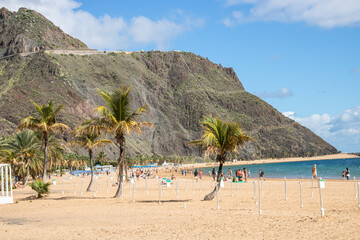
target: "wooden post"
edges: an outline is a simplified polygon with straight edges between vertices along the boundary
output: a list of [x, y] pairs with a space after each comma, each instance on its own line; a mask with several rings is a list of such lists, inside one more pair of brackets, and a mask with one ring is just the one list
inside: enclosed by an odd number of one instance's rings
[[176, 181], [176, 198], [178, 198], [179, 190], [178, 178]]
[[356, 184], [355, 177], [353, 179], [354, 183], [354, 187], [355, 199], [356, 197], [357, 199], [358, 195], [356, 188]]
[[[1, 174], [1, 196], [4, 197], [5, 197], [5, 192], [4, 188], [5, 184], [4, 179], [4, 167], [0, 167], [1, 171], [0, 176]], [[5, 177], [6, 179], [6, 176]]]
[[286, 177], [284, 177], [285, 185], [285, 201], [289, 200], [288, 199], [287, 194], [287, 181]]
[[9, 197], [9, 184], [8, 180], [9, 182], [8, 175], [8, 168], [6, 164], [5, 169], [5, 181], [6, 193], [6, 197]]
[[255, 200], [256, 206], [258, 204], [257, 199], [256, 183], [254, 180], [253, 182], [253, 194], [254, 192], [253, 199]]
[[148, 195], [148, 179], [146, 177], [146, 195]]
[[312, 177], [312, 197], [314, 197], [314, 177]]
[[93, 196], [95, 199], [96, 195], [96, 188], [95, 190], [96, 186], [96, 181], [97, 183], [96, 178], [95, 176], [93, 179], [94, 182], [92, 183], [94, 184], [93, 189]]
[[321, 209], [320, 207], [321, 212], [321, 216], [325, 216], [324, 215], [323, 200], [321, 187], [320, 186], [320, 180], [318, 180], [318, 185], [320, 197], [320, 203]]
[[217, 200], [217, 210], [220, 210], [219, 199], [219, 188], [216, 192]]
[[300, 188], [300, 207], [303, 208], [302, 192], [302, 181], [299, 182]]
[[[358, 207], [360, 211], [360, 196], [358, 199]], [[358, 191], [359, 193], [360, 188], [360, 184], [358, 181], [357, 185]]]
[[83, 180], [85, 179], [81, 179], [81, 196], [83, 196]]
[[135, 202], [135, 191], [136, 187], [135, 184], [135, 180], [133, 183], [133, 200], [131, 201]]
[[258, 185], [259, 190], [258, 188], [259, 194], [259, 215], [263, 214], [262, 213], [261, 206], [261, 182], [260, 184], [261, 180], [259, 180]]
[[76, 186], [75, 177], [74, 180], [74, 197], [76, 194]]
[[162, 195], [161, 191], [162, 193], [161, 186], [161, 180], [160, 178], [159, 185], [159, 201], [158, 202], [160, 206], [161, 202], [161, 193]]
[[109, 193], [109, 178], [107, 178], [107, 193]]

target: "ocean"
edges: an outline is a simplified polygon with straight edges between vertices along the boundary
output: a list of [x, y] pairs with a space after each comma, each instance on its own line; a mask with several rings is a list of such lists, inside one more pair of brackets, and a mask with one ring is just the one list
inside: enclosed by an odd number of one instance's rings
[[[250, 177], [258, 177], [258, 172], [260, 167], [264, 173], [264, 178], [282, 178], [311, 179], [312, 177], [312, 168], [316, 163], [317, 169], [318, 177], [325, 179], [342, 179], [342, 171], [349, 167], [350, 173], [350, 179], [353, 179], [353, 177], [360, 178], [360, 158], [352, 158], [350, 159], [319, 160], [310, 161], [290, 162], [269, 163], [259, 164], [242, 165], [232, 166], [225, 166], [222, 171], [227, 174], [230, 167], [234, 175], [235, 170], [241, 168], [241, 169], [245, 167], [250, 173]], [[212, 170], [212, 166], [204, 169], [204, 173], [208, 174]], [[215, 168], [217, 171], [218, 167]]]

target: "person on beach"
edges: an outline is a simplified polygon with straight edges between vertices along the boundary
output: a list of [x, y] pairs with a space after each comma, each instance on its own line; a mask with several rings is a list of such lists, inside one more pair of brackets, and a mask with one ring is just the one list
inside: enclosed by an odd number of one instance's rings
[[139, 180], [140, 174], [140, 170], [138, 168], [136, 171], [136, 176], [138, 182]]
[[229, 174], [229, 179], [233, 178], [232, 177], [232, 171], [229, 167], [228, 176]]
[[237, 180], [240, 181], [242, 180], [242, 173], [240, 169], [238, 169], [236, 173], [237, 177]]
[[346, 171], [344, 171], [346, 170], [342, 171], [342, 180], [345, 180], [345, 175]]
[[316, 165], [315, 163], [312, 169], [313, 178], [316, 179], [317, 179], [317, 170]]
[[213, 168], [211, 173], [214, 181], [215, 179], [216, 181], [216, 174], [217, 176], [215, 168]]
[[346, 167], [345, 176], [346, 180], [349, 180], [350, 178], [350, 170], [347, 168]]
[[260, 168], [259, 170], [259, 177], [260, 181], [261, 179], [265, 180], [264, 177], [264, 173]]
[[247, 172], [246, 168], [243, 168], [243, 173], [245, 182], [247, 182], [248, 173]]
[[194, 177], [197, 178], [198, 176], [198, 170], [196, 168], [194, 172]]
[[201, 181], [202, 177], [202, 171], [200, 169], [199, 174], [199, 178]]

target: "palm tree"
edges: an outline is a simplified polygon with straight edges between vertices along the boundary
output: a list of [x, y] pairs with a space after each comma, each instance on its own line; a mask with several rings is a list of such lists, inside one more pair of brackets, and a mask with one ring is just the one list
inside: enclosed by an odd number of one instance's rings
[[97, 155], [96, 160], [96, 162], [99, 162], [103, 165], [106, 161], [107, 163], [107, 156], [104, 151], [100, 151]]
[[52, 101], [49, 101], [47, 105], [42, 106], [37, 104], [33, 101], [30, 101], [34, 104], [36, 111], [40, 114], [40, 118], [35, 118], [37, 117], [30, 116], [22, 120], [20, 125], [19, 125], [18, 129], [30, 129], [41, 132], [42, 136], [43, 150], [44, 155], [43, 178], [44, 182], [46, 179], [46, 175], [48, 155], [48, 146], [49, 134], [53, 132], [55, 133], [59, 132], [70, 131], [70, 128], [66, 125], [61, 123], [57, 123], [56, 120], [58, 114], [64, 106], [59, 104], [58, 109], [54, 110], [54, 106]]
[[39, 140], [34, 132], [30, 130], [26, 131], [23, 131], [16, 133], [10, 137], [9, 137], [5, 146], [6, 149], [14, 154], [16, 158], [20, 159], [22, 163], [22, 167], [26, 169], [26, 177], [24, 178], [23, 185], [26, 186], [28, 180], [30, 175], [30, 168], [35, 169], [38, 164], [36, 160], [35, 155], [39, 145]]
[[99, 116], [99, 117], [83, 124], [85, 131], [99, 134], [104, 131], [114, 133], [117, 145], [119, 148], [118, 171], [119, 186], [115, 195], [113, 198], [120, 197], [122, 191], [122, 187], [124, 167], [126, 166], [125, 147], [126, 141], [125, 136], [133, 132], [141, 133], [141, 128], [144, 126], [151, 126], [154, 124], [147, 122], [137, 122], [137, 117], [146, 112], [148, 106], [139, 107], [133, 113], [130, 109], [130, 101], [129, 94], [131, 87], [121, 86], [121, 89], [117, 89], [111, 94], [98, 90], [99, 93], [107, 103], [107, 107], [103, 106], [99, 106], [96, 110]]
[[201, 147], [206, 149], [205, 154], [216, 154], [216, 159], [219, 163], [219, 168], [217, 178], [217, 183], [213, 191], [209, 194], [204, 197], [204, 200], [212, 200], [217, 192], [220, 188], [220, 180], [221, 178], [223, 165], [226, 160], [226, 155], [231, 152], [238, 152], [238, 149], [248, 141], [253, 139], [252, 138], [242, 133], [240, 124], [235, 122], [226, 122], [219, 119], [211, 116], [206, 116], [201, 122], [203, 129], [203, 135], [201, 140], [196, 140], [189, 143], [189, 144]]
[[[91, 171], [91, 178], [87, 191], [91, 191], [93, 182], [94, 175], [93, 164], [93, 150], [98, 147], [102, 147], [106, 145], [106, 144], [113, 143], [111, 140], [105, 139], [97, 139], [99, 135], [97, 135], [93, 133], [85, 133], [80, 131], [76, 131], [79, 133], [76, 136], [77, 140], [75, 141], [70, 142], [71, 145], [75, 145], [79, 146], [88, 150], [90, 163]], [[82, 165], [84, 161], [82, 160], [80, 161], [81, 165]]]

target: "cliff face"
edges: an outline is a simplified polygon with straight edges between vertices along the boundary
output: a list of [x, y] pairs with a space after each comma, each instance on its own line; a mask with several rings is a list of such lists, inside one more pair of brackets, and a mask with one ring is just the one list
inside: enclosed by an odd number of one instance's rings
[[[133, 106], [150, 105], [150, 111], [141, 120], [153, 122], [156, 128], [145, 130], [144, 135], [128, 137], [128, 154], [140, 153], [170, 155], [174, 154], [181, 155], [199, 154], [198, 150], [187, 147], [187, 142], [199, 138], [201, 134], [200, 120], [202, 116], [211, 114], [226, 120], [238, 121], [242, 124], [244, 132], [257, 140], [246, 145], [241, 154], [243, 158], [264, 157], [279, 157], [335, 153], [336, 149], [306, 128], [284, 116], [271, 106], [257, 97], [245, 91], [232, 68], [224, 68], [192, 53], [178, 52], [135, 52], [130, 54], [122, 53], [94, 53], [90, 51], [88, 55], [70, 54], [55, 54], [50, 51], [46, 52], [41, 51], [25, 57], [18, 55], [0, 60], [0, 130], [4, 133], [11, 133], [22, 118], [34, 113], [33, 107], [29, 100], [31, 99], [39, 103], [44, 103], [50, 100], [66, 105], [60, 120], [73, 127], [85, 118], [93, 115], [94, 107], [105, 104], [96, 92], [97, 88], [109, 91], [123, 84], [130, 85]], [[108, 148], [109, 153], [116, 150]], [[4, 18], [0, 18], [1, 27]], [[76, 46], [86, 46], [80, 43]]]

